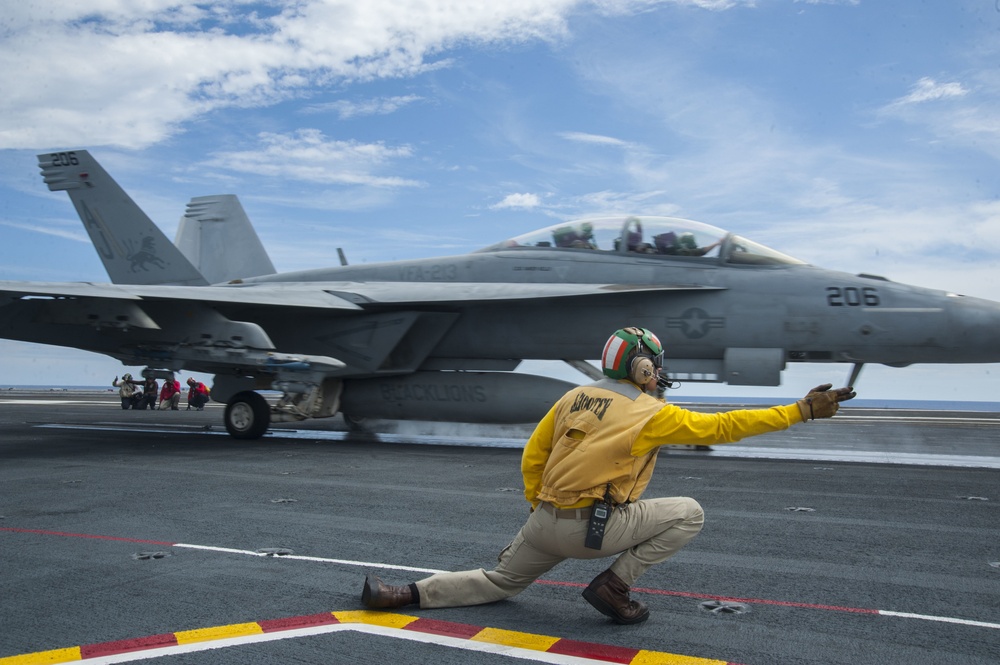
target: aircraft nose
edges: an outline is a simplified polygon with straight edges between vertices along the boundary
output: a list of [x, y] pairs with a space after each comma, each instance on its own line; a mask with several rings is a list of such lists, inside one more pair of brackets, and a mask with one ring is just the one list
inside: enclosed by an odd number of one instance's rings
[[950, 309], [952, 328], [947, 334], [952, 335], [951, 346], [959, 357], [950, 362], [1000, 362], [1000, 303], [978, 298], [962, 296], [952, 296], [953, 302]]

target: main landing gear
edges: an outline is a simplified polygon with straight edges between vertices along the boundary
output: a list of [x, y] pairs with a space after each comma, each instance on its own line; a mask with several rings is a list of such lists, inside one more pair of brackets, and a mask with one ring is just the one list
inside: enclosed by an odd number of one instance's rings
[[239, 439], [258, 439], [267, 431], [271, 421], [270, 408], [264, 397], [255, 391], [244, 391], [238, 393], [231, 398], [227, 404], [224, 415], [224, 420], [227, 431], [233, 437]]

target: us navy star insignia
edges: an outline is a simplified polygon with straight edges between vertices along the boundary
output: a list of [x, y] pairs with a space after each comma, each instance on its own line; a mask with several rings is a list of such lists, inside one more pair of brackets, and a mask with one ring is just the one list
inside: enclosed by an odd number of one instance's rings
[[667, 327], [680, 329], [683, 335], [690, 339], [699, 339], [705, 336], [713, 329], [725, 327], [725, 317], [712, 317], [704, 310], [696, 307], [685, 310], [680, 317], [667, 317]]

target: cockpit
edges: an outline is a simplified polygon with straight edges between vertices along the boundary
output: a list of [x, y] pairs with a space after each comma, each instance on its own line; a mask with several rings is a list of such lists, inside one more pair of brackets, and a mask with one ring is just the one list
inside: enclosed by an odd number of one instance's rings
[[710, 225], [678, 218], [651, 216], [621, 216], [589, 219], [558, 224], [502, 241], [478, 251], [489, 252], [558, 248], [573, 251], [668, 257], [686, 257], [693, 260], [742, 265], [792, 265], [804, 262], [760, 244]]

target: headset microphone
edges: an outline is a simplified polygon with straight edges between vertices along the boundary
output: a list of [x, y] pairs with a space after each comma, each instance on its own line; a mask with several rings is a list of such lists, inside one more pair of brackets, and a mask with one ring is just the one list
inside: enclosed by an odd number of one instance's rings
[[657, 388], [662, 391], [665, 391], [667, 389], [675, 389], [681, 386], [680, 382], [676, 381], [671, 381], [666, 374], [661, 374], [657, 380]]

